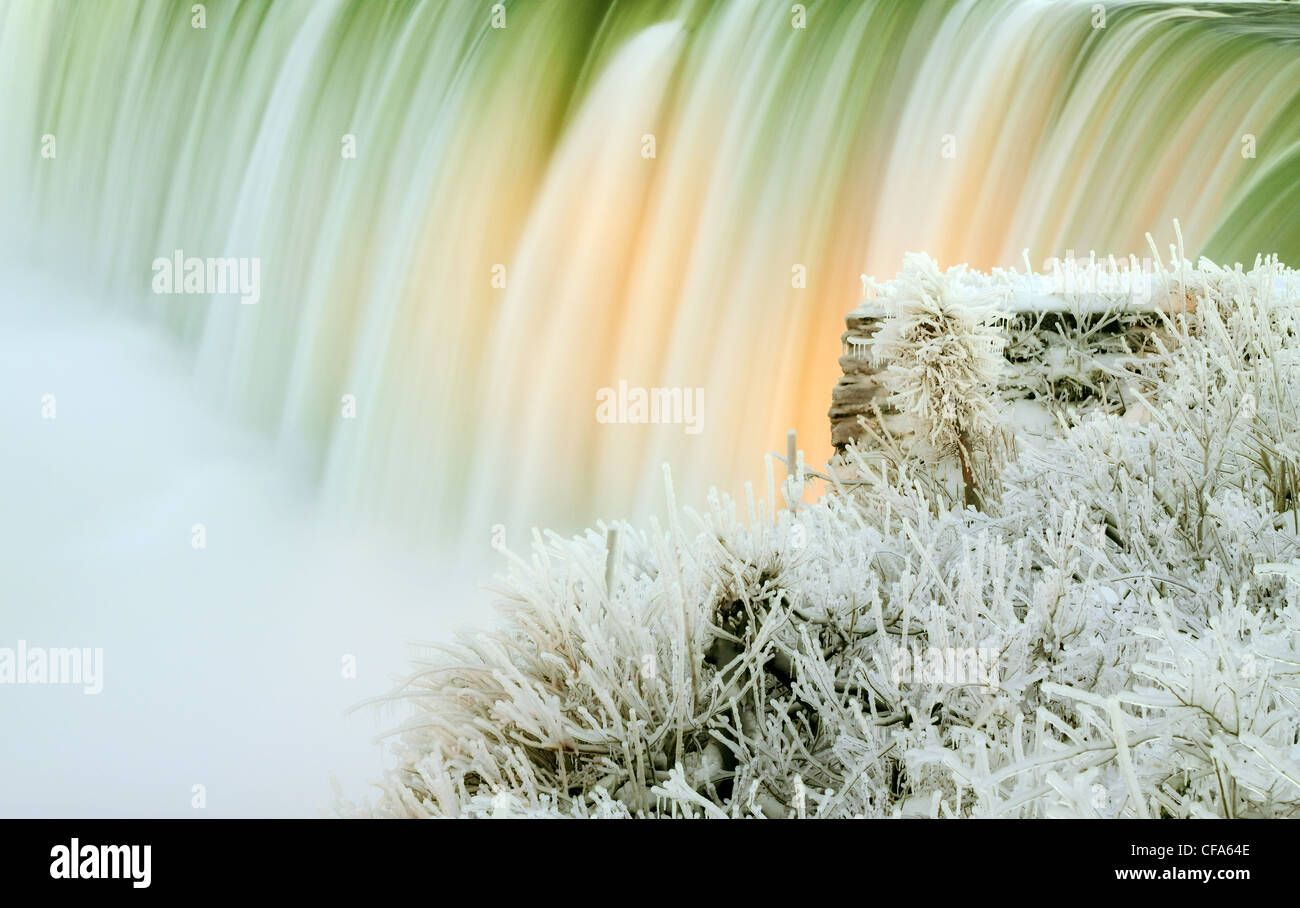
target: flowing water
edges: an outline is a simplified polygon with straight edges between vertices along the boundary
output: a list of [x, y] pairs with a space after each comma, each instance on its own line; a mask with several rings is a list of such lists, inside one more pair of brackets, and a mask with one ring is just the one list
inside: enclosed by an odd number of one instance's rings
[[[658, 463], [671, 461], [689, 500], [714, 481], [733, 491], [794, 426], [815, 462], [828, 452], [825, 419], [842, 315], [856, 303], [861, 272], [891, 276], [906, 250], [925, 249], [947, 264], [1018, 266], [1028, 246], [1036, 263], [1069, 250], [1146, 254], [1145, 231], [1167, 239], [1170, 219], [1180, 216], [1191, 251], [1250, 262], [1257, 251], [1300, 252], [1300, 10], [1274, 4], [1206, 5], [1110, 4], [1103, 29], [1090, 3], [1048, 2], [809, 3], [802, 24], [792, 5], [764, 0], [510, 3], [495, 23], [491, 6], [476, 2], [254, 2], [210, 4], [201, 30], [186, 3], [18, 1], [3, 5], [3, 199], [10, 254], [131, 299], [126, 308], [163, 324], [192, 355], [204, 392], [305, 458], [329, 503], [417, 534], [487, 534], [492, 524], [578, 526], [598, 515], [636, 514], [659, 505]], [[260, 302], [151, 294], [151, 262], [180, 248], [188, 255], [259, 257], [263, 283]], [[597, 423], [595, 393], [622, 380], [636, 387], [704, 388], [704, 429]], [[339, 418], [345, 394], [358, 402], [355, 420]], [[45, 134], [56, 139], [56, 158], [39, 156]]]

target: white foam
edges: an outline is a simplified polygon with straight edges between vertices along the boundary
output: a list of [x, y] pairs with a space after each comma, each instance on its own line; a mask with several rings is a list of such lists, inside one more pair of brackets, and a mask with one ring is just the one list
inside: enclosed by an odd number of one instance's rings
[[[0, 686], [6, 746], [0, 749], [0, 815], [316, 816], [333, 798], [328, 775], [336, 774], [349, 798], [363, 798], [383, 759], [370, 738], [395, 720], [369, 709], [346, 716], [346, 707], [390, 689], [394, 677], [408, 671], [408, 640], [444, 638], [488, 598], [473, 585], [491, 572], [478, 564], [463, 564], [458, 573], [375, 533], [329, 522], [314, 504], [313, 488], [264, 440], [226, 425], [193, 396], [184, 359], [150, 331], [96, 316], [97, 301], [73, 301], [49, 287], [27, 283], [0, 294], [0, 562], [0, 645], [103, 647], [104, 689], [86, 696], [78, 686]], [[193, 785], [206, 785], [207, 808], [192, 808]], [[207, 548], [192, 548], [192, 526], [205, 526]], [[356, 656], [356, 680], [343, 678], [343, 655]], [[54, 394], [55, 419], [42, 419], [42, 397]]]

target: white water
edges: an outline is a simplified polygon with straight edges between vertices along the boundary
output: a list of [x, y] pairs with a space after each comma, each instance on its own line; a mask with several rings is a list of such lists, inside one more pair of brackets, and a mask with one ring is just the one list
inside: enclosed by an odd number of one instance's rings
[[[491, 575], [486, 566], [466, 563], [463, 571], [322, 517], [305, 482], [258, 437], [236, 430], [203, 409], [192, 392], [184, 356], [142, 328], [106, 319], [49, 287], [29, 286], [0, 295], [0, 362], [6, 391], [0, 398], [0, 605], [0, 646], [103, 647], [103, 693], [87, 696], [79, 686], [0, 685], [0, 714], [6, 743], [0, 750], [0, 815], [81, 816], [311, 816], [332, 805], [331, 773], [352, 800], [364, 798], [383, 761], [371, 737], [394, 724], [394, 713], [367, 708], [345, 716], [346, 708], [391, 688], [394, 677], [409, 671], [407, 640], [446, 638], [448, 628], [471, 620], [488, 597], [469, 581]], [[207, 549], [191, 547], [191, 526], [206, 525]], [[207, 808], [191, 807], [193, 785], [206, 785]], [[343, 679], [343, 654], [356, 656], [357, 678]], [[55, 394], [55, 419], [41, 417], [42, 396]]]
[[[103, 289], [140, 318], [156, 320], [192, 355], [207, 398], [297, 453], [330, 511], [448, 544], [541, 525], [574, 531], [600, 517], [643, 517], [660, 509], [659, 465], [671, 462], [683, 501], [700, 501], [711, 483], [737, 495], [791, 426], [813, 464], [829, 454], [826, 412], [845, 311], [857, 304], [860, 273], [889, 277], [909, 249], [984, 268], [1088, 252], [1146, 255], [1146, 232], [1166, 241], [1171, 218], [1180, 217], [1190, 254], [1250, 262], [1257, 252], [1297, 255], [1296, 172], [1300, 165], [1300, 7], [1248, 3], [1212, 10], [1154, 4], [1110, 4], [1104, 29], [1089, 1], [965, 0], [817, 3], [802, 28], [766, 0], [510, 4], [509, 28], [492, 28], [489, 7], [472, 0], [393, 4], [369, 0], [259, 0], [209, 5], [206, 28], [192, 28], [188, 3], [0, 0], [0, 116], [9, 131], [0, 152], [0, 248]], [[263, 282], [257, 306], [151, 294], [152, 261], [179, 248], [192, 255], [257, 257]], [[594, 418], [597, 390], [624, 381], [639, 387], [705, 388], [703, 433], [691, 436], [672, 426], [605, 425]], [[337, 418], [344, 394], [357, 399], [356, 421]]]

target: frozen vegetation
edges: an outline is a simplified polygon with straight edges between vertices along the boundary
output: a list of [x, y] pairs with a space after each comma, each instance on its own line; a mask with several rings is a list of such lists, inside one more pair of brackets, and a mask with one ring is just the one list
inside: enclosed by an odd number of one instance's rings
[[[1023, 276], [939, 271], [925, 257], [910, 257], [899, 279], [874, 288], [891, 313], [873, 352], [891, 372], [891, 394], [925, 430], [850, 449], [829, 468], [818, 503], [776, 507], [801, 496], [799, 476], [776, 485], [770, 461], [767, 494], [738, 502], [714, 495], [701, 511], [677, 508], [669, 481], [666, 525], [599, 527], [576, 539], [538, 533], [530, 556], [509, 555], [500, 624], [430, 658], [394, 696], [413, 708], [397, 735], [399, 760], [366, 812], [402, 817], [502, 815], [772, 817], [1231, 817], [1294, 816], [1300, 808], [1300, 325], [1300, 275], [1268, 259], [1247, 270], [1179, 260], [1151, 277], [1156, 325], [1097, 359], [1080, 326], [1065, 362], [1077, 363], [1076, 390], [1104, 376], [1116, 395], [1040, 397], [1057, 430], [1029, 439], [1002, 418], [1010, 333], [1005, 320]], [[1080, 310], [1100, 307], [1095, 289], [1072, 301]]]

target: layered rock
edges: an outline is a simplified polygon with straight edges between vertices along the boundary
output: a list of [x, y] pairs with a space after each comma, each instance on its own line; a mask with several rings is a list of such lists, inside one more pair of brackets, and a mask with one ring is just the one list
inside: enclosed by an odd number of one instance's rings
[[[1099, 406], [1122, 413], [1135, 401], [1116, 373], [1156, 349], [1155, 338], [1164, 335], [1164, 318], [1171, 314], [1195, 310], [1196, 293], [1165, 274], [1147, 277], [1139, 295], [1081, 293], [1075, 288], [1084, 281], [1098, 282], [1097, 269], [1084, 267], [1071, 273], [1063, 291], [1061, 277], [998, 275], [1008, 286], [1006, 366], [1000, 388], [1002, 399], [1022, 412], [1040, 410], [1042, 425], [1059, 424], [1056, 411], [1067, 408], [1074, 414]], [[852, 442], [869, 447], [873, 433], [905, 438], [917, 428], [912, 418], [891, 406], [881, 375], [885, 367], [873, 361], [873, 339], [891, 312], [888, 297], [869, 299], [847, 315], [839, 364], [843, 373], [833, 390], [829, 414], [832, 443], [838, 452]], [[993, 278], [972, 271], [972, 284], [985, 291]]]

